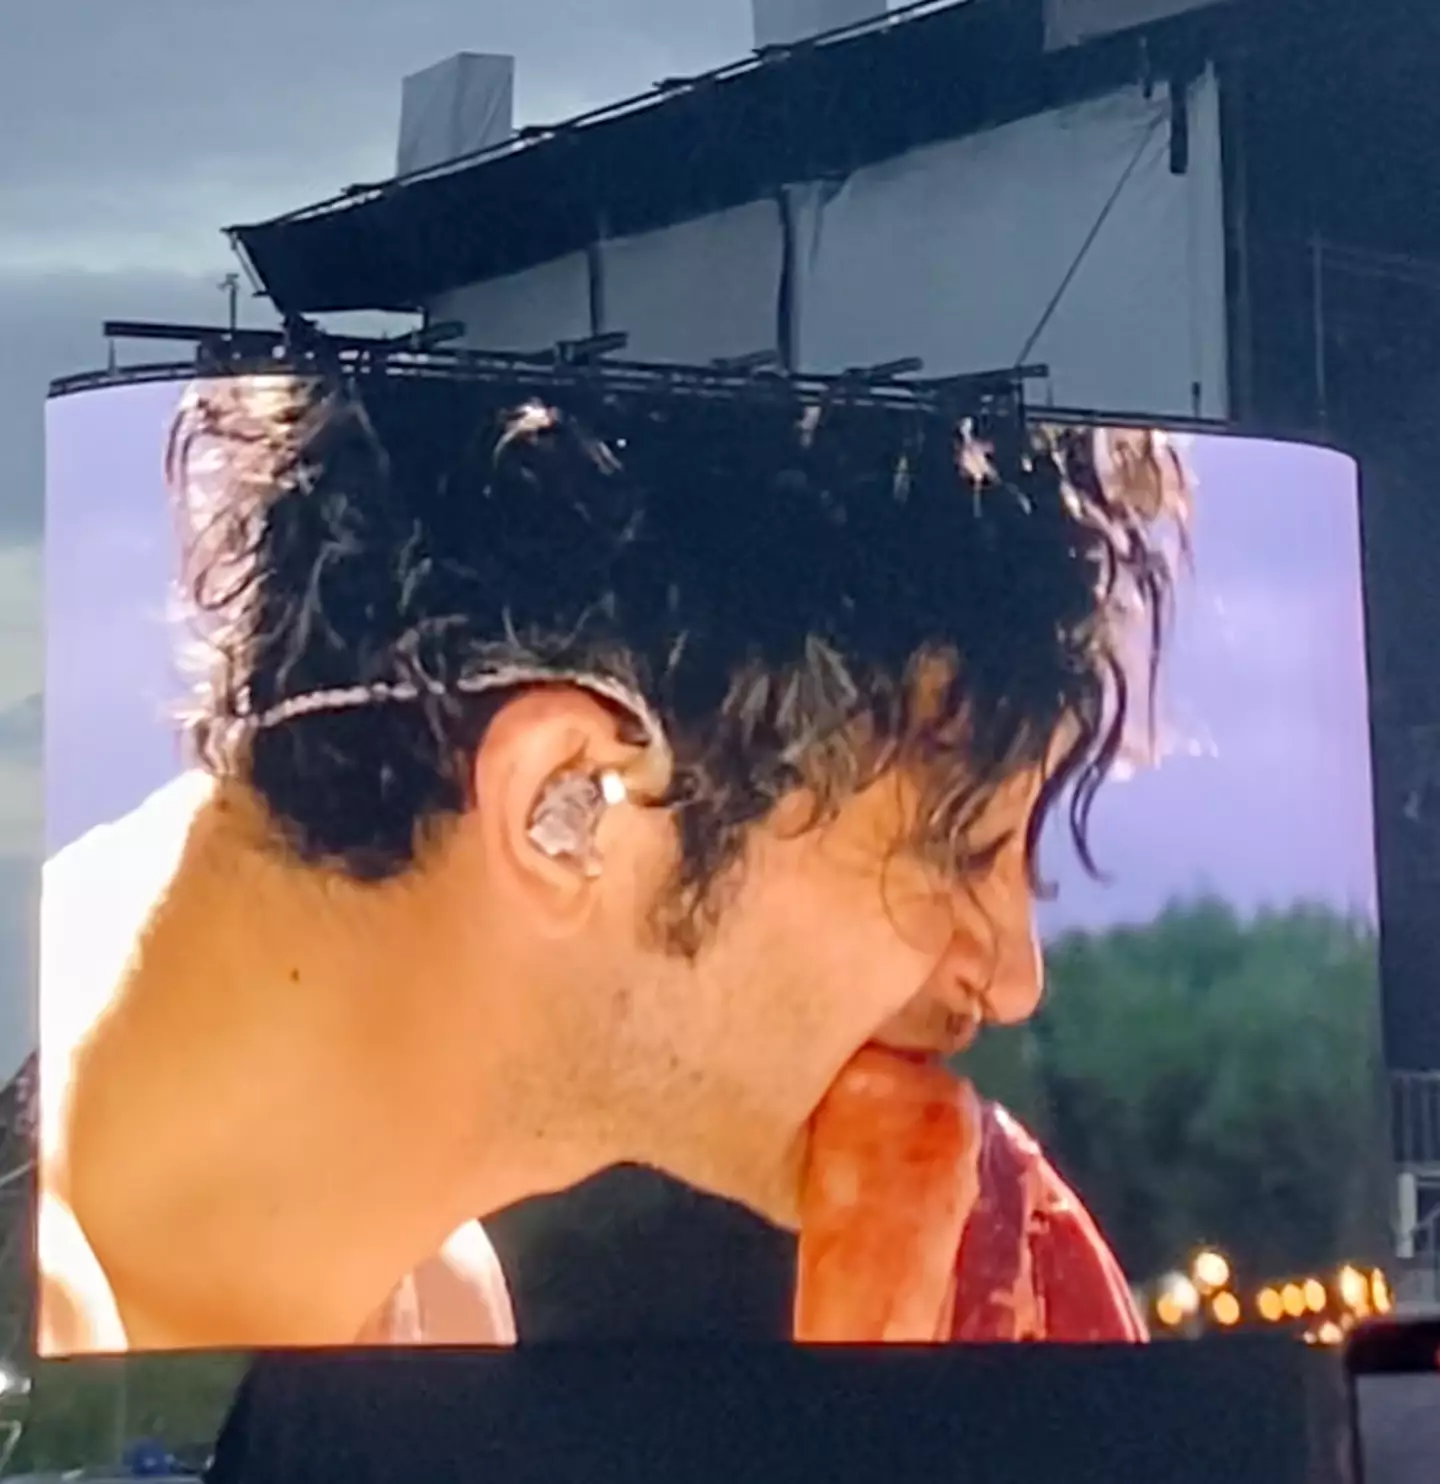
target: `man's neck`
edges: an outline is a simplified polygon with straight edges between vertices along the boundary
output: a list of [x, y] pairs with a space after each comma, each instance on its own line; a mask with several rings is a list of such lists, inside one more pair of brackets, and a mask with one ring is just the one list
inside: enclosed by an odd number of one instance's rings
[[483, 986], [466, 982], [464, 964], [476, 964], [473, 913], [458, 921], [445, 890], [423, 874], [373, 887], [299, 865], [279, 850], [256, 802], [232, 789], [220, 789], [194, 818], [181, 862], [151, 919], [111, 1009], [84, 1053], [84, 1078], [73, 1108], [70, 1181], [79, 1215], [109, 1271], [134, 1344], [346, 1342], [409, 1269], [427, 1258], [466, 1220], [590, 1172], [526, 1107], [525, 1090], [538, 1074], [507, 1034], [499, 1002], [487, 1015]]

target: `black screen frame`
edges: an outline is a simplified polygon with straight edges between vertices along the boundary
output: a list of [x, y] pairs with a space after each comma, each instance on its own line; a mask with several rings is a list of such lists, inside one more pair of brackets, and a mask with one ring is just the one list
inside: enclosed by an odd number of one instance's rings
[[1361, 1424], [1360, 1380], [1371, 1377], [1434, 1374], [1440, 1388], [1440, 1314], [1409, 1319], [1397, 1318], [1370, 1321], [1356, 1329], [1348, 1338], [1344, 1351], [1351, 1462], [1354, 1484], [1369, 1484], [1364, 1436]]

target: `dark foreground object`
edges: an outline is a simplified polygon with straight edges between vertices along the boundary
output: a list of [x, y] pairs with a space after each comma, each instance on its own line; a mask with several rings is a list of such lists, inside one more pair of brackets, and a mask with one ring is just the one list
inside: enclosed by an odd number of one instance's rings
[[806, 1351], [788, 1347], [552, 1347], [510, 1352], [357, 1352], [265, 1358], [253, 1368], [218, 1447], [212, 1478], [219, 1484], [341, 1484], [565, 1481], [569, 1484], [702, 1484], [979, 1481], [1009, 1484], [1342, 1484], [1345, 1452], [1343, 1379], [1337, 1357], [1285, 1340], [1235, 1340], [1138, 1348], [1021, 1347]]

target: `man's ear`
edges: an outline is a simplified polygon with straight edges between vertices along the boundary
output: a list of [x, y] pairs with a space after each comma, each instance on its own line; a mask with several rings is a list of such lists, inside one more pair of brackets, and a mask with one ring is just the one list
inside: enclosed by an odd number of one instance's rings
[[595, 906], [597, 877], [605, 870], [599, 830], [605, 812], [624, 803], [623, 771], [643, 750], [622, 739], [620, 722], [612, 710], [577, 689], [557, 686], [525, 692], [502, 708], [488, 728], [474, 759], [475, 825], [484, 849], [488, 881], [545, 936], [565, 937], [579, 929]]

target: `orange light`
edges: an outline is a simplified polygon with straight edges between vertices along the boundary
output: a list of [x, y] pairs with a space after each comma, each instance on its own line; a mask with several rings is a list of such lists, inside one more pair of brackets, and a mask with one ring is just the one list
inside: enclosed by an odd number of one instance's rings
[[1393, 1309], [1393, 1301], [1386, 1278], [1383, 1272], [1378, 1269], [1372, 1272], [1370, 1282], [1372, 1303], [1376, 1312], [1382, 1315], [1389, 1314]]
[[1312, 1313], [1319, 1314], [1323, 1313], [1328, 1305], [1328, 1294], [1323, 1284], [1316, 1279], [1312, 1278], [1305, 1283], [1303, 1291], [1307, 1307]]
[[1300, 1285], [1292, 1283], [1284, 1286], [1281, 1292], [1281, 1298], [1284, 1311], [1287, 1315], [1293, 1318], [1298, 1318], [1304, 1315], [1307, 1309], [1306, 1297], [1303, 1289]]
[[1214, 1318], [1222, 1327], [1233, 1327], [1240, 1322], [1242, 1312], [1240, 1303], [1234, 1294], [1227, 1291], [1216, 1294], [1211, 1306]]
[[1257, 1297], [1257, 1308], [1262, 1318], [1268, 1322], [1278, 1322], [1284, 1317], [1284, 1306], [1280, 1293], [1272, 1288], [1266, 1288]]
[[1173, 1328], [1197, 1314], [1201, 1304], [1201, 1295], [1188, 1275], [1181, 1273], [1171, 1273], [1161, 1280], [1156, 1301], [1156, 1312], [1162, 1323]]
[[1203, 1294], [1215, 1293], [1225, 1288], [1230, 1281], [1231, 1271], [1229, 1263], [1218, 1251], [1206, 1250], [1197, 1255], [1192, 1264], [1191, 1275], [1196, 1286]]
[[1321, 1325], [1316, 1333], [1316, 1337], [1319, 1344], [1325, 1346], [1340, 1346], [1344, 1340], [1344, 1333], [1341, 1327], [1332, 1321], [1327, 1321]]
[[1361, 1310], [1368, 1306], [1370, 1295], [1370, 1285], [1362, 1274], [1353, 1267], [1347, 1266], [1341, 1270], [1338, 1280], [1340, 1294], [1345, 1304], [1352, 1309]]

